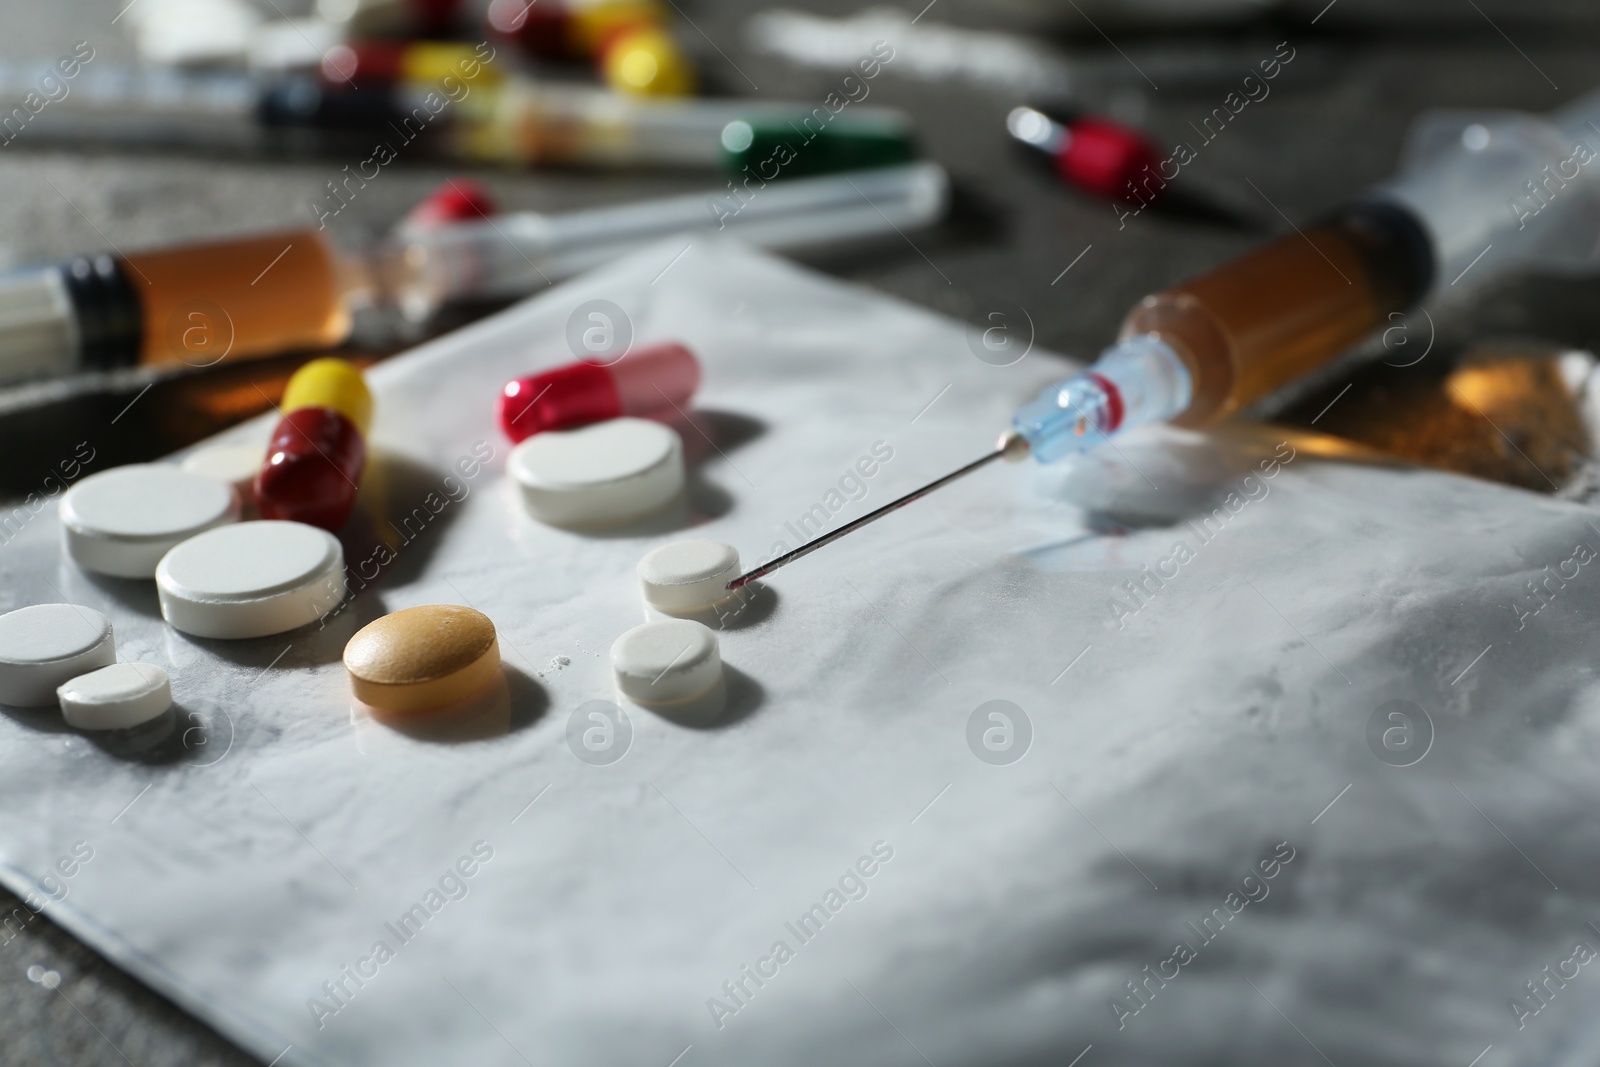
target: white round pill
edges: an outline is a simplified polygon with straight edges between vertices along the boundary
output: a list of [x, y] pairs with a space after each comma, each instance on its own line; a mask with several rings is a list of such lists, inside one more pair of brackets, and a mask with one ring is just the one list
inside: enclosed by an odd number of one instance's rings
[[266, 443], [218, 442], [202, 446], [191, 452], [181, 462], [181, 470], [233, 487], [247, 503], [253, 496], [254, 482], [266, 456]]
[[666, 614], [686, 614], [703, 610], [732, 595], [725, 586], [741, 573], [738, 551], [730, 545], [712, 540], [695, 539], [673, 542], [651, 551], [640, 560], [637, 570], [647, 604]]
[[175, 629], [198, 637], [234, 639], [257, 637], [288, 631], [317, 620], [342, 602], [346, 589], [343, 555], [339, 541], [329, 532], [298, 522], [267, 520], [235, 524], [206, 531], [176, 546], [163, 557], [155, 572], [162, 614]]
[[590, 527], [625, 522], [661, 509], [678, 496], [685, 482], [682, 441], [673, 429], [649, 420], [623, 417], [569, 431], [547, 431], [527, 438], [512, 451], [507, 468], [520, 487], [525, 507], [539, 521], [563, 527]]
[[66, 551], [83, 569], [120, 577], [150, 579], [163, 555], [176, 544], [209, 528], [236, 521], [240, 513], [240, 498], [232, 487], [167, 464], [133, 464], [110, 469], [86, 478], [64, 494], [59, 509]]
[[168, 673], [158, 665], [126, 662], [113, 664], [74, 678], [59, 687], [56, 692], [65, 721], [76, 728], [88, 730], [126, 729], [146, 722], [164, 713], [173, 704]]
[[690, 620], [670, 620], [647, 623], [629, 630], [619, 637], [611, 648], [610, 657], [617, 686], [626, 697], [644, 704], [667, 704], [694, 699], [705, 694], [722, 680], [722, 665], [717, 637], [708, 627]]
[[0, 703], [26, 708], [55, 705], [57, 687], [75, 677], [115, 662], [116, 657], [111, 622], [104, 614], [87, 607], [68, 604], [47, 604], [25, 607], [0, 616]]

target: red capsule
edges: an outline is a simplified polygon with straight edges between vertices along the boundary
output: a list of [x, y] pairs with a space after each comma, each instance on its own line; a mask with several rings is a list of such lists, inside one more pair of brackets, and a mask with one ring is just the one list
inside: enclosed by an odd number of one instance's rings
[[324, 87], [338, 90], [354, 85], [369, 86], [385, 86], [399, 80], [406, 46], [402, 41], [371, 40], [340, 43], [330, 48], [323, 56], [318, 72]]
[[598, 58], [616, 37], [631, 30], [664, 23], [671, 10], [659, 0], [588, 0], [578, 3], [562, 0], [492, 0], [485, 11], [485, 20], [496, 35], [518, 45], [530, 55], [543, 58], [581, 59]]
[[700, 368], [693, 354], [681, 344], [663, 343], [632, 351], [610, 366], [580, 361], [509, 382], [501, 394], [498, 414], [501, 428], [514, 443], [540, 432], [568, 428], [627, 415], [668, 420], [681, 412], [690, 401], [700, 381]]
[[527, 3], [522, 0], [493, 0], [486, 11], [486, 22], [499, 36], [519, 44], [532, 56], [565, 58], [573, 52], [568, 33], [570, 14], [561, 3]]
[[437, 88], [445, 77], [469, 84], [469, 88], [499, 80], [499, 71], [491, 60], [484, 59], [481, 50], [465, 42], [438, 40], [366, 39], [336, 44], [325, 53], [317, 72], [323, 87], [334, 91], [371, 87], [386, 90], [402, 82], [425, 88]]
[[371, 414], [371, 398], [358, 368], [342, 360], [327, 358], [312, 361], [297, 371], [286, 389], [283, 406], [284, 414], [271, 437], [266, 458], [254, 484], [258, 509], [262, 518], [297, 521], [332, 531], [344, 525], [353, 508], [366, 456], [364, 437]]
[[365, 460], [365, 444], [357, 427], [341, 414], [326, 408], [303, 408], [282, 418], [269, 444], [268, 456], [256, 481], [256, 497], [262, 518], [298, 521], [332, 531], [342, 526], [351, 514]]

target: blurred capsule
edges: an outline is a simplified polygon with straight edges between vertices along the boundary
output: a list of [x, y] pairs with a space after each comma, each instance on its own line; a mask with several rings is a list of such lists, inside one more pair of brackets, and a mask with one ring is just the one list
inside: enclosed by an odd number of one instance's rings
[[409, 83], [436, 88], [447, 77], [476, 86], [499, 83], [503, 71], [491, 60], [484, 59], [483, 47], [460, 42], [371, 39], [337, 44], [325, 53], [317, 73], [324, 87], [336, 89], [372, 86], [385, 87], [398, 83]]
[[589, 0], [580, 4], [558, 0], [493, 0], [486, 12], [486, 21], [496, 34], [515, 43], [530, 55], [542, 58], [592, 60], [598, 57], [609, 40], [619, 32], [640, 25], [661, 25], [667, 17], [667, 7], [656, 0]]
[[658, 25], [642, 24], [614, 34], [603, 48], [600, 58], [601, 75], [612, 89], [629, 94], [653, 96], [687, 96], [695, 91], [695, 74], [691, 63], [673, 38]]

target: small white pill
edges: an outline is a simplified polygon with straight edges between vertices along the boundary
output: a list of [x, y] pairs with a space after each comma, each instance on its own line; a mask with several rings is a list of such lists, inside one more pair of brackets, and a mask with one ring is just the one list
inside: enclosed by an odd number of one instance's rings
[[202, 446], [189, 453], [181, 462], [181, 470], [224, 484], [233, 486], [245, 503], [253, 499], [254, 481], [261, 468], [266, 455], [266, 443], [218, 442]]
[[339, 541], [329, 532], [302, 523], [264, 520], [236, 524], [207, 531], [177, 545], [163, 557], [155, 572], [162, 614], [174, 628], [197, 637], [236, 639], [258, 637], [288, 631], [317, 620], [342, 602], [346, 589], [343, 556]]
[[81, 568], [118, 577], [151, 578], [161, 557], [176, 544], [207, 529], [239, 519], [241, 499], [232, 487], [167, 464], [133, 464], [107, 470], [84, 479], [64, 495], [59, 509], [66, 551]]
[[626, 632], [611, 647], [610, 658], [617, 686], [625, 696], [642, 704], [668, 704], [700, 698], [722, 680], [722, 665], [717, 637], [708, 627], [690, 620], [669, 620], [643, 624]]
[[65, 721], [76, 728], [88, 730], [126, 729], [151, 720], [165, 712], [173, 704], [168, 673], [159, 665], [125, 662], [110, 665], [72, 679], [59, 687], [56, 692]]
[[114, 663], [116, 658], [111, 622], [104, 614], [87, 607], [68, 604], [47, 604], [25, 607], [0, 616], [0, 703], [23, 707], [54, 706], [57, 687], [75, 677]]
[[563, 527], [588, 527], [627, 522], [663, 508], [681, 493], [685, 479], [681, 439], [673, 429], [649, 420], [623, 417], [569, 431], [548, 431], [531, 436], [512, 450], [507, 468], [520, 487], [526, 509], [539, 521]]
[[640, 560], [637, 570], [647, 604], [666, 614], [687, 614], [703, 610], [732, 595], [726, 588], [727, 583], [741, 574], [738, 551], [730, 545], [710, 540], [695, 539], [673, 542], [651, 551]]

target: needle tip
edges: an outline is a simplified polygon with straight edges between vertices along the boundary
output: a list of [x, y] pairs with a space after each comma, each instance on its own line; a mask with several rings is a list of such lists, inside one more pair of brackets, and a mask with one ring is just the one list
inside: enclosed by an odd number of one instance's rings
[[1015, 431], [1009, 431], [1000, 437], [997, 443], [997, 449], [1008, 462], [1019, 462], [1027, 457], [1030, 453], [1031, 447], [1027, 439], [1021, 434]]

